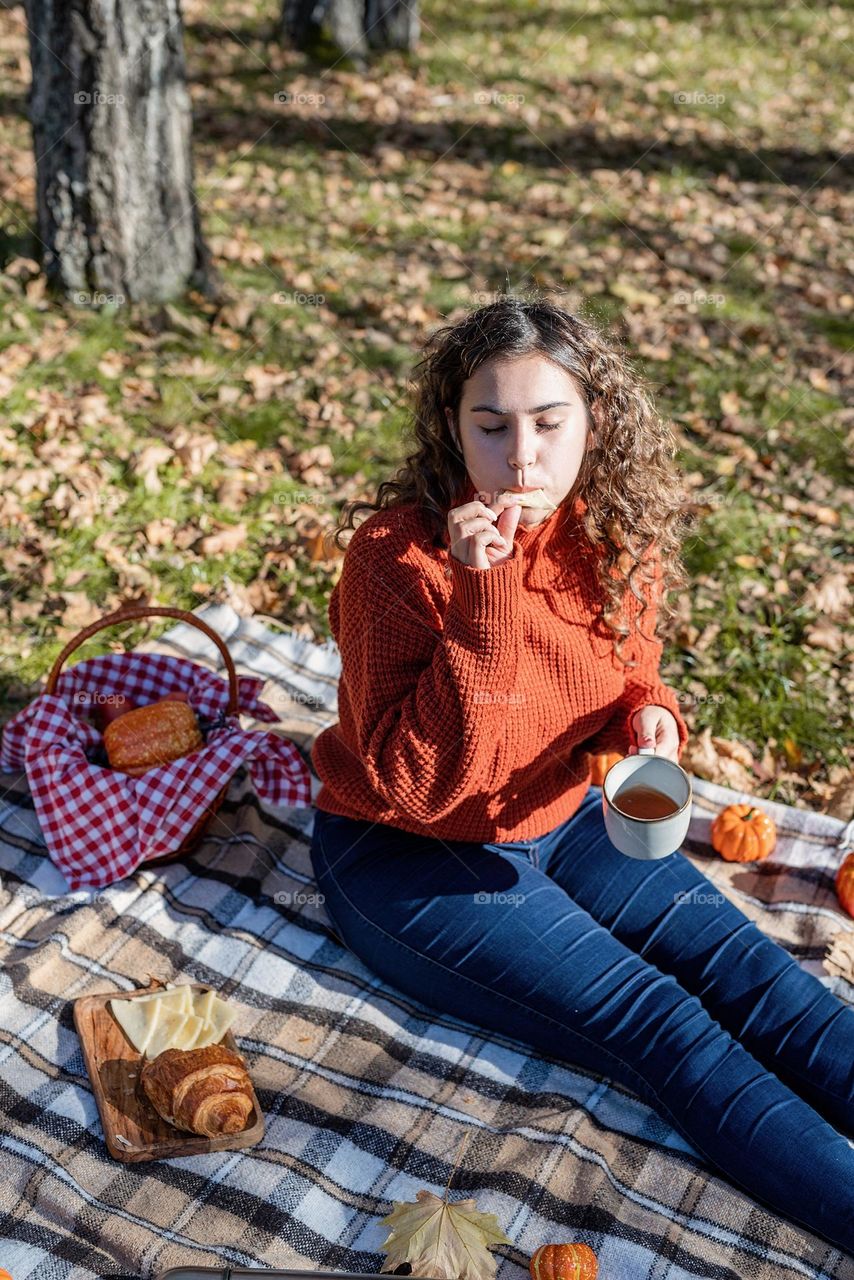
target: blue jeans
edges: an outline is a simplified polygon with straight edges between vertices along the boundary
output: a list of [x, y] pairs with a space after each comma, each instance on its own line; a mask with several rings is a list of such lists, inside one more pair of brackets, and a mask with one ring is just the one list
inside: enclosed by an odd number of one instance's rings
[[329, 917], [344, 943], [377, 975], [408, 996], [478, 1027], [496, 1031], [623, 1086], [664, 1117], [719, 1174], [782, 1216], [854, 1255], [854, 1111], [854, 1013], [736, 908], [680, 851], [657, 861], [637, 861], [616, 851], [604, 829], [601, 788], [591, 787], [575, 815], [534, 841], [500, 843], [449, 842], [412, 835], [396, 827], [316, 811], [310, 857]]

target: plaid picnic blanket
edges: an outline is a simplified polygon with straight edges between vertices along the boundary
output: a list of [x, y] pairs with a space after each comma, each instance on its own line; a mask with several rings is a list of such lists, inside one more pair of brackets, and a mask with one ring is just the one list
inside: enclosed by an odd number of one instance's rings
[[[617, 1085], [421, 1005], [383, 983], [338, 941], [316, 893], [308, 850], [314, 809], [262, 808], [243, 769], [197, 852], [185, 862], [137, 871], [107, 889], [71, 891], [46, 852], [24, 776], [4, 775], [0, 803], [0, 1147], [0, 1264], [17, 1280], [88, 1280], [116, 1276], [146, 1279], [177, 1266], [311, 1268], [372, 1273], [384, 1264], [380, 1218], [423, 1186], [441, 1196], [464, 1135], [470, 1135], [450, 1198], [474, 1197], [480, 1210], [493, 1211], [514, 1245], [495, 1248], [498, 1280], [521, 1280], [537, 1245], [582, 1240], [598, 1254], [600, 1280], [795, 1280], [854, 1280], [854, 1260], [765, 1209], [713, 1173], [666, 1121]], [[148, 984], [148, 974], [168, 980], [209, 982], [238, 1010], [235, 1031], [267, 1119], [264, 1139], [252, 1149], [126, 1165], [109, 1157], [71, 1014], [75, 997]], [[854, 928], [835, 900], [833, 877], [852, 832], [835, 819], [763, 802], [779, 826], [779, 845], [767, 862], [750, 866], [724, 863], [709, 848], [711, 817], [742, 795], [696, 778], [694, 812], [685, 852], [715, 884], [842, 999], [854, 1004], [854, 985], [821, 964], [832, 936]], [[226, 638], [239, 671], [267, 679], [261, 695], [280, 715], [280, 729], [308, 755], [315, 734], [334, 720], [340, 659], [333, 641], [321, 646], [219, 605], [197, 611]], [[219, 670], [219, 654], [203, 634], [181, 623], [145, 649], [188, 656]]]

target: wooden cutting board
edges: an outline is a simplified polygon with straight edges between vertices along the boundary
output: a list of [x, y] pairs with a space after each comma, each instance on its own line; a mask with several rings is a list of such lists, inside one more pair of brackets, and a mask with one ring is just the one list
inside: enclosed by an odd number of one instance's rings
[[[264, 1135], [264, 1117], [253, 1087], [252, 1094], [254, 1109], [247, 1127], [238, 1133], [211, 1138], [183, 1131], [171, 1125], [157, 1113], [139, 1084], [139, 1075], [145, 1059], [132, 1045], [108, 1008], [108, 1002], [117, 997], [131, 999], [165, 988], [167, 983], [155, 978], [148, 987], [132, 992], [117, 991], [79, 997], [73, 1003], [73, 1016], [100, 1115], [107, 1147], [113, 1157], [126, 1163], [248, 1147], [256, 1144]], [[239, 1054], [239, 1050], [230, 1029], [219, 1043]], [[200, 984], [187, 984], [201, 995], [210, 988]]]

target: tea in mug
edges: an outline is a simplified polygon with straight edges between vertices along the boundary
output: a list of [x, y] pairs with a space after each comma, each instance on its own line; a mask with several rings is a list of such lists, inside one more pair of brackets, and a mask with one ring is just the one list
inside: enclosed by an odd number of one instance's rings
[[665, 818], [679, 811], [680, 805], [669, 796], [649, 786], [641, 784], [633, 784], [625, 787], [616, 793], [613, 799], [613, 806], [628, 817], [647, 819]]

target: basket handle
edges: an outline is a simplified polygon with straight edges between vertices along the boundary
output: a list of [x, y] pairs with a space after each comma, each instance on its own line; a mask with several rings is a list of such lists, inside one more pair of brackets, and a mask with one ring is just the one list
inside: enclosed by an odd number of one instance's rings
[[173, 617], [198, 628], [215, 643], [223, 657], [228, 675], [229, 687], [227, 714], [232, 716], [237, 714], [239, 697], [237, 673], [229, 651], [221, 637], [206, 623], [187, 610], [166, 606], [125, 605], [84, 628], [69, 641], [57, 657], [47, 679], [45, 692], [53, 694], [63, 665], [69, 655], [90, 637], [106, 627], [122, 622], [152, 617]]

